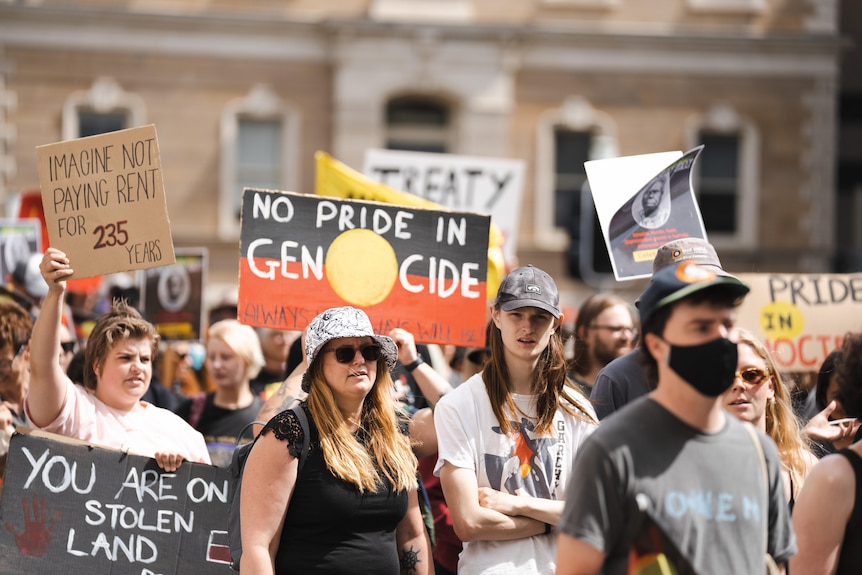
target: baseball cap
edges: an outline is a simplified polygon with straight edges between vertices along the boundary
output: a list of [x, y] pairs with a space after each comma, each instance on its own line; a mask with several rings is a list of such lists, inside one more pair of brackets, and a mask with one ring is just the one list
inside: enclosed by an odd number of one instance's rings
[[553, 279], [545, 272], [531, 265], [514, 269], [503, 279], [498, 290], [495, 304], [505, 311], [510, 311], [525, 307], [537, 307], [550, 313], [556, 318], [560, 318], [559, 295], [557, 287]]
[[[312, 364], [318, 353], [326, 343], [333, 339], [351, 337], [371, 337], [380, 347], [387, 366], [390, 371], [395, 367], [398, 354], [396, 343], [391, 338], [375, 334], [370, 320], [364, 311], [348, 306], [331, 308], [321, 313], [314, 318], [307, 329], [305, 342], [308, 365]], [[305, 390], [311, 382], [307, 379], [311, 370], [307, 370], [302, 379], [302, 385]]]
[[712, 266], [721, 271], [722, 266], [715, 249], [707, 240], [695, 237], [690, 237], [673, 240], [659, 247], [653, 262], [653, 273], [672, 264], [692, 260], [703, 266]]
[[739, 297], [743, 296], [749, 292], [749, 286], [734, 276], [709, 265], [702, 265], [693, 260], [686, 260], [663, 268], [654, 273], [651, 280], [638, 299], [636, 305], [640, 314], [641, 325], [645, 325], [654, 313], [666, 306], [701, 290], [715, 286], [725, 286]]

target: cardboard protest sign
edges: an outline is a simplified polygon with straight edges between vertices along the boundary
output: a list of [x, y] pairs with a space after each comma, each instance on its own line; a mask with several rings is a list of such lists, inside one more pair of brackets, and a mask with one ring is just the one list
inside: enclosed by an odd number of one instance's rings
[[88, 445], [42, 432], [18, 433], [12, 437], [7, 469], [0, 504], [0, 522], [7, 527], [0, 530], [0, 575], [54, 575], [61, 573], [160, 575], [227, 575], [231, 573], [227, 530], [227, 496], [230, 483], [228, 469], [186, 462], [174, 473], [163, 472], [152, 459]]
[[673, 152], [591, 161], [584, 163], [616, 280], [650, 277], [652, 273], [652, 264], [658, 248], [671, 240], [688, 237], [706, 238], [706, 233], [691, 183], [691, 176], [695, 161], [704, 146], [699, 146], [684, 154]]
[[32, 254], [41, 252], [41, 238], [39, 221], [35, 219], [0, 219], [0, 282], [5, 283], [5, 278], [14, 272], [18, 263], [27, 261]]
[[175, 251], [176, 262], [171, 265], [140, 271], [141, 310], [149, 321], [153, 323], [158, 333], [166, 340], [202, 340], [204, 325], [203, 292], [206, 281], [207, 259], [208, 251], [204, 248], [180, 248]]
[[273, 191], [246, 189], [243, 195], [240, 247], [239, 320], [245, 324], [300, 331], [320, 312], [331, 307], [350, 305], [366, 310], [378, 333], [386, 334], [396, 326], [412, 332], [418, 341], [469, 346], [485, 340], [487, 244], [490, 217], [462, 212], [435, 211], [388, 204]]
[[449, 154], [370, 149], [365, 152], [363, 173], [374, 180], [391, 187], [434, 202], [440, 206], [459, 211], [490, 214], [493, 222], [499, 227], [504, 237], [503, 250], [508, 261], [515, 260], [523, 191], [524, 163], [520, 160], [465, 156]]
[[849, 331], [862, 331], [862, 274], [799, 274], [771, 273], [767, 274], [738, 274], [739, 278], [752, 287], [738, 312], [738, 325], [747, 329], [763, 342], [770, 351], [779, 369], [783, 371], [817, 371], [827, 355], [840, 346], [844, 336]]
[[[349, 199], [361, 199], [407, 206], [419, 207], [429, 209], [444, 209], [442, 206], [426, 198], [399, 190], [374, 180], [336, 160], [325, 153], [319, 151], [315, 154], [316, 166], [315, 193], [319, 195]], [[489, 230], [487, 262], [487, 294], [490, 299], [495, 298], [499, 286], [506, 274], [506, 266], [503, 251], [504, 235], [492, 219]]]
[[142, 269], [174, 263], [174, 255], [155, 128], [151, 125], [37, 147], [38, 164], [43, 204], [51, 246], [61, 250], [69, 257], [75, 278], [86, 278], [110, 273]]

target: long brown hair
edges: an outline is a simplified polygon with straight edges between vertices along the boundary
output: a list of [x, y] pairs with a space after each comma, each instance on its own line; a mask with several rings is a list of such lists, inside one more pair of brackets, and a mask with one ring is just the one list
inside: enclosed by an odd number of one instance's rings
[[[531, 385], [532, 393], [536, 395], [536, 433], [549, 434], [552, 428], [554, 416], [558, 408], [579, 419], [592, 423], [597, 423], [591, 414], [582, 405], [587, 399], [568, 378], [565, 353], [560, 330], [556, 330], [550, 336], [548, 345], [539, 357]], [[509, 388], [509, 378], [501, 332], [495, 323], [491, 322], [489, 334], [491, 357], [481, 374], [491, 403], [492, 409], [503, 433], [508, 433], [513, 430], [510, 418], [518, 412]]]
[[407, 437], [401, 433], [391, 392], [393, 384], [383, 356], [377, 361], [377, 374], [373, 387], [365, 398], [362, 409], [359, 433], [367, 438], [364, 447], [349, 430], [323, 374], [321, 355], [319, 352], [309, 368], [310, 386], [307, 402], [310, 414], [319, 432], [321, 449], [328, 469], [336, 476], [354, 485], [362, 492], [376, 490], [380, 483], [382, 474], [390, 481], [396, 491], [415, 489], [417, 485], [416, 473], [417, 461]]

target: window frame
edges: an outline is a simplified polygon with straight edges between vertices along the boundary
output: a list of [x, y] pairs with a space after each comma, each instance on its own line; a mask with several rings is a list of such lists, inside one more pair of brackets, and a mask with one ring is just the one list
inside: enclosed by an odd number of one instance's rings
[[293, 106], [280, 100], [270, 87], [261, 84], [252, 87], [246, 96], [232, 100], [225, 107], [222, 113], [220, 128], [220, 164], [218, 214], [218, 237], [226, 241], [237, 240], [240, 234], [241, 223], [235, 212], [235, 205], [238, 164], [239, 126], [241, 120], [279, 121], [282, 127], [281, 132], [280, 177], [279, 190], [297, 192], [300, 181], [300, 141], [301, 121], [300, 116]]
[[[729, 135], [737, 134], [739, 138], [738, 179], [736, 210], [736, 229], [733, 233], [707, 232], [709, 241], [718, 249], [752, 249], [756, 247], [759, 216], [760, 193], [759, 188], [760, 170], [759, 147], [759, 132], [753, 123], [739, 115], [733, 107], [723, 104], [714, 106], [706, 112], [690, 119], [686, 128], [687, 150], [699, 145], [701, 132]], [[699, 199], [698, 187], [700, 179], [698, 161], [695, 165], [693, 180], [695, 195]]]
[[[429, 146], [439, 146], [443, 149], [437, 153], [453, 153], [454, 145], [453, 119], [454, 113], [453, 106], [447, 101], [437, 97], [418, 94], [401, 94], [390, 97], [385, 101], [383, 113], [384, 123], [384, 132], [383, 137], [385, 149], [428, 152], [425, 148], [402, 147], [392, 148], [389, 143], [400, 137], [407, 141], [420, 145], [425, 142]], [[436, 125], [416, 123], [411, 125], [390, 125], [389, 112], [390, 106], [399, 101], [412, 101], [434, 105], [444, 111], [446, 117], [444, 123]]]
[[555, 133], [557, 129], [592, 133], [589, 160], [618, 156], [618, 147], [615, 122], [608, 114], [598, 111], [584, 98], [575, 94], [567, 98], [560, 107], [548, 110], [541, 115], [537, 123], [536, 166], [534, 202], [534, 218], [533, 241], [535, 246], [541, 249], [556, 251], [567, 250], [571, 238], [565, 228], [556, 228], [555, 219], [556, 166], [555, 161]]
[[64, 141], [80, 138], [80, 112], [85, 111], [101, 114], [123, 113], [127, 118], [127, 128], [139, 127], [146, 123], [146, 107], [143, 99], [138, 95], [124, 91], [117, 81], [110, 77], [98, 77], [88, 90], [75, 91], [67, 97], [64, 103], [62, 114], [62, 137]]

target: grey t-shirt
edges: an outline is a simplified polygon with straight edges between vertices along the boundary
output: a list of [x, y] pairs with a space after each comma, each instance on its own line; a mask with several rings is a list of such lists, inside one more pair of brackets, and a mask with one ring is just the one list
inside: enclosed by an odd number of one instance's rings
[[768, 505], [762, 467], [750, 434], [735, 417], [728, 416], [724, 429], [714, 434], [706, 434], [685, 424], [648, 396], [635, 401], [604, 422], [586, 441], [576, 457], [566, 496], [567, 503], [558, 530], [592, 545], [607, 555], [603, 572], [607, 575], [627, 574], [629, 549], [644, 521], [635, 496], [646, 495], [650, 504], [650, 514], [700, 575], [754, 574], [764, 572], [764, 530], [768, 527], [768, 550], [779, 563], [785, 562], [797, 551], [782, 482], [777, 448], [767, 436], [759, 434], [767, 464], [769, 484]]
[[637, 398], [647, 394], [649, 390], [646, 377], [640, 356], [643, 352], [638, 348], [610, 362], [598, 374], [590, 396], [591, 401], [600, 420], [604, 419]]

